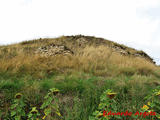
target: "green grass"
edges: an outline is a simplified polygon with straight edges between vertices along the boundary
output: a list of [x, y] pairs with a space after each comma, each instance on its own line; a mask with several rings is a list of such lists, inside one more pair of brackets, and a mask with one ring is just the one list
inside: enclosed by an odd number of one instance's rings
[[[107, 78], [103, 77], [98, 77], [91, 74], [81, 73], [76, 73], [70, 75], [58, 74], [51, 77], [46, 78], [42, 80], [32, 78], [32, 76], [18, 76], [20, 77], [14, 76], [7, 76], [7, 74], [1, 75], [1, 81], [0, 88], [1, 94], [3, 93], [5, 97], [3, 102], [1, 99], [3, 106], [8, 106], [3, 108], [4, 114], [3, 116], [7, 116], [7, 111], [9, 108], [9, 104], [11, 104], [15, 94], [20, 91], [24, 96], [28, 105], [37, 106], [42, 105], [43, 98], [50, 88], [54, 87], [59, 89], [61, 94], [59, 97], [60, 101], [60, 111], [63, 116], [65, 120], [87, 120], [90, 115], [95, 111], [100, 101], [100, 96], [104, 90], [108, 89], [112, 89], [118, 93], [117, 98], [118, 103], [117, 108], [121, 111], [125, 111], [127, 110], [132, 112], [136, 112], [145, 102], [143, 99], [152, 89], [156, 87], [155, 85], [148, 82], [152, 79], [159, 79], [151, 76], [135, 75], [131, 76], [121, 75], [120, 76]], [[142, 81], [138, 84], [136, 83], [137, 79]]]

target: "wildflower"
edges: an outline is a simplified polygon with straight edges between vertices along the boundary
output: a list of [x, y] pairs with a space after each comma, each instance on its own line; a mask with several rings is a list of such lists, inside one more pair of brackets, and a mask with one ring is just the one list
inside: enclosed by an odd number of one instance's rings
[[31, 111], [32, 114], [37, 114], [38, 112], [39, 111], [35, 108], [37, 107], [33, 107]]
[[44, 120], [46, 118], [46, 114], [45, 117], [44, 115], [42, 119]]
[[141, 108], [144, 110], [148, 110], [150, 108], [146, 105], [145, 105]]
[[160, 96], [160, 91], [159, 91], [155, 93], [157, 95], [155, 96]]
[[20, 99], [22, 96], [22, 94], [21, 93], [17, 93], [15, 96], [16, 99]]
[[59, 111], [56, 111], [56, 113], [58, 116], [62, 116], [61, 115]]
[[111, 99], [115, 97], [116, 93], [107, 93], [107, 96]]
[[150, 102], [146, 103], [150, 106], [151, 103]]
[[55, 88], [50, 89], [50, 91], [55, 95], [57, 95], [59, 92], [59, 90]]

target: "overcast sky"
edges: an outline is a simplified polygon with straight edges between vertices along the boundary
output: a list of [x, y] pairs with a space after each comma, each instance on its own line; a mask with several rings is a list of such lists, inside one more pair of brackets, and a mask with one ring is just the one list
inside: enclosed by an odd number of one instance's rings
[[89, 35], [98, 37], [102, 37], [140, 50], [144, 51], [152, 57], [160, 64], [160, 7], [160, 0], [0, 0], [0, 44], [7, 44], [16, 43], [21, 41], [28, 40], [36, 38], [51, 37], [58, 37], [64, 35], [74, 35], [78, 34]]

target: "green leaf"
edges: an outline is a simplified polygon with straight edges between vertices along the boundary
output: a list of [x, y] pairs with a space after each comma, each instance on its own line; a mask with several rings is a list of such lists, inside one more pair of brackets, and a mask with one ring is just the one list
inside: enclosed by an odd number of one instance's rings
[[47, 99], [51, 93], [49, 93], [43, 98]]
[[53, 98], [54, 97], [49, 97], [47, 103], [48, 101], [48, 104], [52, 102]]
[[22, 116], [25, 116], [25, 111], [22, 111], [21, 115], [22, 113]]
[[28, 118], [31, 118], [32, 116], [31, 112], [29, 115], [28, 113]]
[[100, 112], [98, 111], [96, 111], [92, 114], [95, 116]]
[[15, 120], [21, 120], [21, 116], [17, 116], [16, 115]]
[[0, 119], [2, 115], [2, 111], [0, 109]]
[[97, 120], [92, 116], [91, 117], [90, 115], [89, 120]]
[[46, 108], [44, 111], [44, 112], [46, 116], [50, 114], [51, 112], [51, 108]]
[[11, 113], [11, 117], [15, 116], [16, 115], [16, 111], [12, 111]]
[[19, 104], [13, 104], [11, 105], [11, 109], [17, 108], [15, 107]]
[[49, 105], [45, 102], [41, 105], [40, 109], [43, 109]]

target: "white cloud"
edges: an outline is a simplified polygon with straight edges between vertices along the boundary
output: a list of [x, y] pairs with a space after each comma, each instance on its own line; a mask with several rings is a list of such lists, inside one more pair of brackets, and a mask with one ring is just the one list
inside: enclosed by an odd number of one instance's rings
[[140, 33], [136, 35], [140, 38], [141, 42], [140, 41], [138, 46], [146, 52], [151, 56], [160, 64], [160, 58], [159, 54], [160, 48], [160, 34], [159, 36], [160, 30], [160, 16], [158, 11], [156, 11], [160, 9], [160, 1], [158, 0], [138, 0], [136, 12], [137, 16], [137, 33]]
[[[134, 27], [135, 10], [134, 6], [130, 6], [135, 2], [128, 2], [128, 0], [124, 0], [120, 1], [114, 0], [112, 2], [104, 0], [99, 1], [97, 0], [94, 1], [90, 0], [80, 0], [82, 1], [70, 0], [33, 0], [31, 4], [27, 6], [22, 6], [20, 0], [14, 3], [10, 3], [9, 2], [13, 0], [8, 0], [8, 3], [6, 1], [3, 9], [2, 7], [3, 14], [1, 18], [4, 18], [4, 23], [0, 22], [6, 30], [1, 32], [9, 35], [9, 40], [11, 41], [14, 39], [21, 40], [34, 37], [45, 36], [56, 36], [66, 34], [83, 34], [96, 35], [104, 37], [111, 36], [111, 38], [118, 39], [118, 37], [113, 37], [117, 35], [122, 37], [121, 32], [126, 33], [126, 31], [129, 36], [130, 32], [127, 29]], [[2, 44], [7, 42], [1, 41]], [[6, 6], [9, 4], [8, 8]]]
[[138, 49], [146, 50], [146, 46], [152, 45], [149, 49], [149, 53], [156, 54], [151, 52], [153, 51], [155, 52], [154, 47], [159, 47], [155, 42], [153, 45], [153, 41], [157, 42], [160, 37], [157, 32], [160, 27], [159, 19], [154, 19], [150, 17], [147, 13], [152, 8], [158, 8], [160, 4], [160, 0], [97, 0], [0, 0], [0, 44], [12, 43], [35, 38], [40, 37], [56, 37], [62, 35], [72, 35], [77, 34], [92, 35], [116, 41], [117, 42], [129, 45]]

